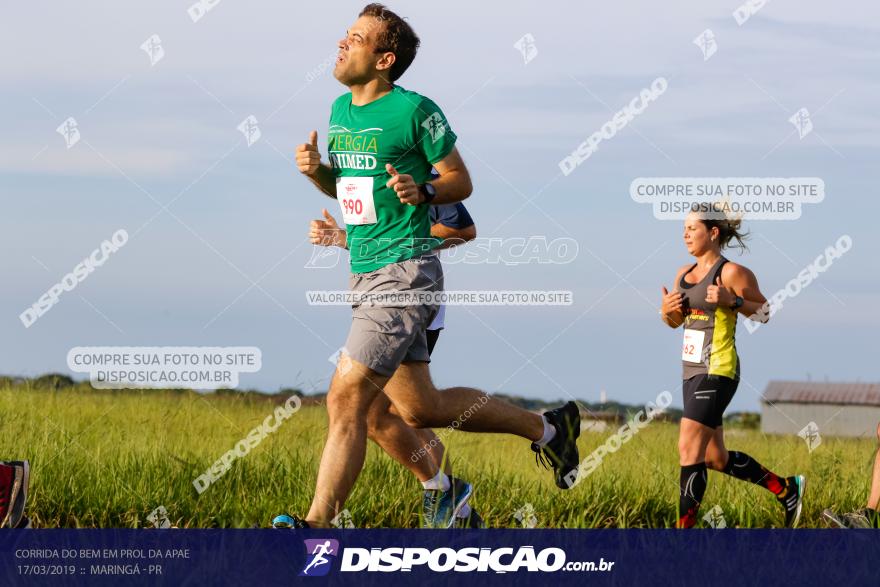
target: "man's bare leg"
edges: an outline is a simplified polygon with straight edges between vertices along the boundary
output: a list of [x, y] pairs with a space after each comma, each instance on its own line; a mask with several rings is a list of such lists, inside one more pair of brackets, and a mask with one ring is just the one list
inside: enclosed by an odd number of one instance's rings
[[[431, 430], [418, 430], [407, 425], [404, 421], [392, 408], [391, 402], [384, 393], [379, 393], [370, 406], [367, 416], [367, 436], [391, 457], [415, 475], [423, 483], [435, 477], [440, 469], [434, 454], [438, 447], [431, 445], [431, 439], [436, 438]], [[439, 445], [440, 453], [442, 458], [442, 445]], [[445, 473], [450, 476], [451, 471]]]
[[[872, 481], [866, 508], [863, 513], [869, 527], [876, 528], [880, 527], [880, 512], [878, 512], [878, 506], [880, 506], [880, 448], [879, 446], [875, 454], [872, 475]], [[880, 425], [878, 425], [877, 432], [878, 440], [880, 440]]]
[[580, 461], [576, 441], [580, 433], [580, 412], [574, 401], [540, 415], [514, 406], [476, 389], [461, 387], [437, 390], [431, 380], [427, 362], [405, 362], [398, 367], [394, 379], [386, 385], [385, 392], [406, 423], [413, 427], [426, 428], [452, 427], [464, 431], [490, 433], [510, 433], [532, 441], [532, 448], [546, 467], [552, 468], [556, 485], [561, 489], [570, 489], [576, 483]]
[[412, 461], [416, 459], [421, 460], [427, 452], [437, 469], [426, 467], [421, 475], [409, 464], [395, 457], [399, 461], [423, 482], [422, 476], [430, 470], [435, 472], [441, 470], [448, 476], [452, 476], [451, 461], [447, 458], [445, 448], [440, 438], [429, 428], [413, 428], [408, 426], [400, 416], [388, 397], [384, 393], [371, 404], [371, 418], [368, 422], [368, 436], [387, 452], [391, 454], [386, 446], [390, 444], [391, 439], [386, 436], [394, 429], [400, 426], [405, 426], [417, 436], [419, 445], [408, 445], [409, 454], [404, 456], [404, 451], [400, 451], [399, 457], [405, 457]]
[[438, 470], [442, 470], [446, 475], [451, 477], [453, 473], [451, 463], [444, 445], [438, 436], [430, 428], [424, 429], [414, 429], [420, 438], [422, 445], [429, 454]]
[[345, 366], [345, 374], [338, 367], [327, 395], [327, 408], [329, 419], [329, 427], [318, 474], [315, 493], [306, 521], [312, 526], [325, 528], [342, 508], [363, 466], [365, 457], [367, 434], [367, 422], [366, 415], [370, 406], [389, 379], [376, 373], [364, 365], [343, 355], [340, 360], [340, 366]]
[[[872, 476], [872, 482], [869, 496], [867, 506], [870, 510], [877, 511], [880, 504], [880, 449], [879, 447], [875, 455]], [[877, 434], [880, 440], [880, 425], [878, 425]]]
[[[834, 526], [846, 528], [880, 528], [880, 513], [877, 508], [880, 504], [880, 446], [875, 454], [872, 475], [872, 480], [867, 504], [865, 509], [849, 513], [839, 514], [830, 509], [825, 509], [822, 516]], [[878, 425], [877, 432], [878, 440], [880, 440], [880, 425]]]
[[531, 449], [538, 454], [538, 460], [553, 471], [555, 484], [561, 489], [569, 489], [576, 484], [580, 461], [576, 442], [580, 432], [580, 412], [575, 402], [567, 402], [564, 406], [538, 414], [519, 408], [476, 389], [459, 387], [437, 390], [431, 381], [428, 365], [422, 362], [405, 362], [399, 366], [394, 378], [385, 386], [385, 392], [406, 423], [413, 427], [424, 428], [450, 427], [470, 432], [497, 433], [510, 433], [532, 441]]
[[[367, 416], [368, 424], [368, 437], [389, 455], [415, 475], [426, 490], [439, 490], [443, 491], [452, 486], [452, 466], [442, 441], [431, 429], [418, 429], [408, 426], [401, 417], [386, 395], [383, 393], [378, 395], [371, 405]], [[486, 527], [481, 518], [465, 503], [457, 514], [457, 518], [470, 527]]]
[[[399, 366], [392, 381], [344, 355], [339, 362], [352, 366], [344, 376], [337, 368], [327, 399], [329, 430], [319, 469], [316, 491], [307, 519], [314, 526], [326, 525], [343, 506], [363, 466], [367, 436], [366, 415], [370, 405], [383, 388], [406, 424], [420, 428], [453, 426], [462, 430], [476, 432], [511, 433], [535, 442], [548, 438], [545, 419], [541, 416], [509, 404], [472, 388], [457, 387], [438, 391], [431, 381], [427, 362], [406, 362]], [[558, 476], [556, 484], [561, 488], [571, 487], [576, 471], [569, 471], [564, 482]]]
[[411, 426], [421, 428], [444, 427], [453, 426], [464, 431], [494, 433], [511, 433], [533, 441], [541, 439], [545, 430], [543, 418], [539, 415], [507, 403], [478, 390], [464, 387], [457, 387], [441, 390], [435, 388], [431, 380], [427, 362], [405, 362], [399, 367], [394, 378], [384, 389], [405, 422]]

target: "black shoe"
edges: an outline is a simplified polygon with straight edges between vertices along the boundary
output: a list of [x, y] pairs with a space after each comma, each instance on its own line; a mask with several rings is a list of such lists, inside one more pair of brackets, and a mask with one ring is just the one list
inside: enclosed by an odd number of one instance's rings
[[802, 475], [786, 478], [786, 490], [783, 495], [777, 498], [780, 503], [785, 509], [785, 528], [791, 528], [796, 527], [802, 512], [803, 502], [806, 485], [806, 478]]
[[536, 462], [543, 464], [546, 469], [550, 465], [554, 470], [555, 484], [561, 489], [568, 489], [574, 486], [577, 478], [579, 463], [579, 454], [576, 441], [580, 433], [580, 411], [575, 402], [569, 402], [560, 408], [545, 412], [544, 416], [547, 420], [556, 430], [556, 434], [548, 444], [542, 447], [533, 442], [531, 448], [536, 454]]
[[18, 525], [14, 528], [19, 529], [30, 529], [33, 527], [29, 518], [25, 516], [23, 516], [20, 521]]
[[472, 507], [470, 513], [467, 517], [457, 517], [454, 526], [455, 528], [466, 529], [478, 529], [486, 527], [485, 522]]
[[272, 527], [278, 529], [307, 529], [312, 527], [306, 521], [295, 516], [291, 516], [284, 514], [277, 516], [272, 520]]

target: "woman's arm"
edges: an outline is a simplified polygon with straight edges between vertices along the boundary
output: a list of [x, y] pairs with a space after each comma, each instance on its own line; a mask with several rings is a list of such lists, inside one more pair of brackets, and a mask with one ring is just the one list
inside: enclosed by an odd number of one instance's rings
[[735, 304], [737, 295], [743, 299], [743, 303], [736, 311], [752, 320], [764, 323], [769, 322], [769, 306], [765, 297], [760, 290], [756, 276], [747, 268], [736, 263], [728, 262], [723, 266], [721, 275], [715, 283], [708, 288], [706, 302], [713, 302], [725, 307], [731, 307]]
[[680, 281], [681, 277], [691, 265], [685, 265], [678, 270], [674, 282], [674, 291], [669, 292], [665, 286], [662, 287], [662, 303], [660, 311], [661, 318], [665, 324], [672, 328], [678, 328], [684, 323], [683, 304], [684, 295], [675, 289]]

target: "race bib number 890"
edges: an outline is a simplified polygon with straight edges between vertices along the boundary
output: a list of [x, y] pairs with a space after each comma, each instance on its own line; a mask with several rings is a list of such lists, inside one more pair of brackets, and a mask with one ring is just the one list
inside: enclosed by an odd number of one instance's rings
[[373, 193], [373, 177], [341, 177], [336, 179], [336, 194], [342, 211], [344, 222], [349, 225], [358, 225], [373, 224], [377, 222]]

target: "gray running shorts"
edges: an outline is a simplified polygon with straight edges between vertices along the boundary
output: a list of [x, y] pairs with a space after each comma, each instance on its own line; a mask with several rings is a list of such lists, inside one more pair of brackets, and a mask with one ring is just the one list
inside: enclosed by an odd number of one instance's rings
[[[391, 376], [402, 362], [412, 361], [431, 362], [426, 333], [426, 329], [437, 313], [439, 304], [423, 305], [405, 305], [400, 302], [386, 302], [381, 305], [361, 304], [353, 305], [353, 321], [344, 349], [348, 356], [384, 376]], [[443, 292], [443, 273], [439, 258], [434, 253], [418, 257], [387, 265], [371, 272], [351, 274], [350, 279], [350, 291], [360, 293], [411, 292]]]

